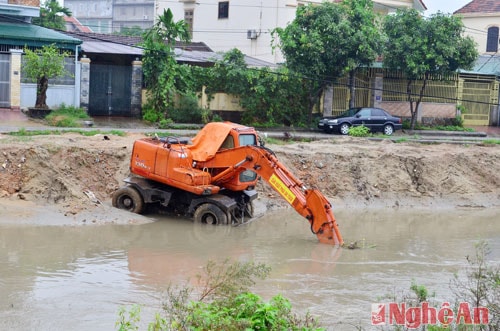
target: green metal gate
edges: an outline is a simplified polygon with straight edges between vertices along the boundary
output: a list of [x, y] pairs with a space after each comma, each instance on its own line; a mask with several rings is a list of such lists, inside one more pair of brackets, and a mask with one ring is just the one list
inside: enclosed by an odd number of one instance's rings
[[123, 66], [96, 64], [91, 64], [90, 69], [90, 78], [89, 87], [90, 91], [89, 98], [89, 114], [93, 116], [131, 116], [131, 85], [132, 67], [128, 66]]
[[10, 54], [0, 54], [0, 108], [8, 108], [11, 106], [10, 101]]

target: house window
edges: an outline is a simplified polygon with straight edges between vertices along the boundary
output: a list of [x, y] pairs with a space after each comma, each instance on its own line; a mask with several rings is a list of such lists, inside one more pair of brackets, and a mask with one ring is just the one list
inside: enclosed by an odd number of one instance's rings
[[488, 30], [487, 39], [486, 52], [496, 52], [498, 51], [499, 39], [499, 27], [489, 27]]
[[193, 24], [194, 10], [185, 10], [184, 15], [184, 20], [188, 27], [188, 30], [191, 37], [193, 34]]
[[221, 19], [228, 18], [229, 10], [229, 1], [222, 1], [218, 3], [218, 18]]

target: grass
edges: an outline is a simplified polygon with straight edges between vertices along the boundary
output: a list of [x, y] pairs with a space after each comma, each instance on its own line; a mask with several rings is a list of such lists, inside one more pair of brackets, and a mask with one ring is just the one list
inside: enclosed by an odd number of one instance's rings
[[482, 141], [483, 144], [490, 145], [500, 145], [500, 139], [486, 139]]
[[59, 108], [51, 111], [45, 118], [45, 120], [49, 125], [59, 127], [78, 127], [82, 126], [82, 121], [90, 118], [83, 108], [76, 107], [72, 106], [68, 106], [62, 103]]
[[119, 136], [125, 136], [126, 134], [124, 131], [118, 130], [103, 131], [99, 130], [89, 130], [77, 129], [49, 130], [29, 130], [29, 131], [24, 128], [20, 128], [17, 132], [11, 132], [8, 134], [12, 136], [23, 137], [37, 136], [44, 135], [59, 135], [67, 133], [78, 133], [84, 136], [93, 136], [99, 134], [107, 134]]

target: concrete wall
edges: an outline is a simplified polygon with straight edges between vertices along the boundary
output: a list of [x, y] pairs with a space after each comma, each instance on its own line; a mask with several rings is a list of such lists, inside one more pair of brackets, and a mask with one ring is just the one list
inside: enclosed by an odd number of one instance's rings
[[64, 6], [71, 10], [72, 16], [78, 19], [82, 24], [90, 27], [94, 32], [103, 33], [112, 33], [113, 4], [113, 0], [95, 0], [91, 1], [85, 0], [64, 0]]
[[[75, 85], [49, 85], [47, 92], [47, 105], [51, 108], [56, 108], [63, 103], [67, 105], [74, 105], [75, 99]], [[25, 84], [21, 84], [21, 89], [20, 93], [21, 97], [21, 108], [25, 109], [29, 107], [34, 107], [36, 100], [36, 84]]]
[[113, 31], [119, 31], [124, 27], [135, 27], [137, 26], [143, 29], [149, 28], [153, 26], [155, 11], [154, 0], [137, 0], [133, 1], [129, 0], [114, 0], [113, 7]]

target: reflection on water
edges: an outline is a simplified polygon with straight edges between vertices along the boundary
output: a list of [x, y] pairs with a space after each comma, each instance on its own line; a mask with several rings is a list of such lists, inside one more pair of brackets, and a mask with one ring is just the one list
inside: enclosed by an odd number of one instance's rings
[[[155, 311], [160, 310], [162, 290], [170, 283], [183, 284], [199, 272], [208, 260], [231, 258], [243, 261], [264, 262], [273, 268], [268, 280], [259, 282], [254, 291], [267, 299], [279, 293], [290, 299], [295, 309], [301, 312], [310, 311], [328, 326], [339, 322], [368, 325], [372, 305], [386, 295], [408, 290], [412, 280], [436, 292], [437, 300], [452, 300], [448, 285], [453, 273], [465, 266], [465, 256], [474, 252], [474, 243], [481, 239], [489, 241], [494, 262], [500, 260], [500, 225], [497, 220], [499, 210], [410, 211], [385, 209], [356, 211], [339, 209], [335, 213], [346, 241], [356, 241], [365, 248], [356, 250], [338, 249], [318, 243], [307, 222], [291, 210], [277, 212], [240, 227], [215, 227], [195, 225], [186, 220], [163, 218], [156, 222], [142, 225], [71, 226], [0, 226], [0, 329], [25, 330], [113, 330], [119, 306], [140, 303], [143, 307], [143, 320], [150, 321]], [[340, 328], [337, 323], [336, 329], [354, 330], [346, 324]]]

